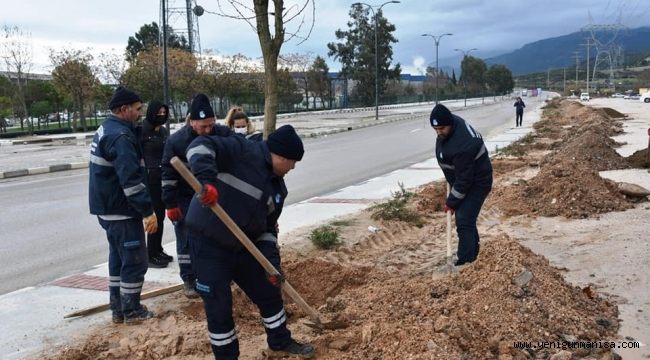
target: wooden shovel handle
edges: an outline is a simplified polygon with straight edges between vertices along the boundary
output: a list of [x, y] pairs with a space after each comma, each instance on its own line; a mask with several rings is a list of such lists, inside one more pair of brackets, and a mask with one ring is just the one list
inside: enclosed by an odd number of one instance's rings
[[[237, 238], [247, 250], [251, 253], [264, 269], [268, 273], [272, 275], [280, 275], [280, 273], [259, 250], [218, 203], [209, 207]], [[288, 281], [284, 280], [281, 284], [281, 288], [302, 308], [315, 323], [321, 323], [319, 314], [310, 306], [306, 302], [294, 288], [290, 285]], [[194, 190], [199, 195], [202, 190], [202, 185], [190, 171], [184, 163], [177, 157], [173, 157], [170, 162], [176, 170]]]

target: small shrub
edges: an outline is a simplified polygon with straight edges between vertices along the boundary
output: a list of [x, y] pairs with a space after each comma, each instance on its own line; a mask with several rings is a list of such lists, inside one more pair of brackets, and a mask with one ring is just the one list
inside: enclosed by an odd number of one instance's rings
[[354, 224], [354, 220], [346, 219], [342, 219], [340, 220], [336, 220], [331, 222], [330, 225], [337, 227], [349, 226], [353, 224]]
[[312, 231], [309, 237], [310, 241], [319, 249], [331, 249], [343, 243], [339, 237], [339, 233], [337, 228], [327, 225], [321, 226], [313, 230]]
[[418, 213], [412, 210], [407, 208], [408, 202], [415, 194], [405, 189], [402, 183], [399, 183], [400, 190], [392, 193], [393, 198], [386, 202], [375, 205], [369, 209], [372, 211], [371, 218], [375, 220], [395, 220], [407, 222], [415, 224], [417, 226], [423, 226], [423, 221]]

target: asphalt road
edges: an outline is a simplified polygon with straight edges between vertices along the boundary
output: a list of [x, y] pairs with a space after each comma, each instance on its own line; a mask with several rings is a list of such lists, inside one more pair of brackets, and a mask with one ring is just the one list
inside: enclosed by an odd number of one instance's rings
[[[3, 270], [0, 276], [0, 294], [50, 281], [60, 277], [78, 273], [107, 260], [107, 249], [105, 235], [94, 216], [89, 216], [87, 194], [87, 170], [78, 170], [17, 178], [0, 181], [0, 202], [2, 209], [0, 220], [0, 260]], [[424, 113], [422, 118], [360, 129], [305, 141], [306, 153], [303, 159], [286, 179], [290, 194], [287, 204], [297, 202], [346, 187], [432, 157], [435, 144], [435, 134], [429, 126]], [[492, 131], [511, 125], [514, 121], [514, 110], [510, 101], [470, 108], [456, 113], [471, 122], [485, 137]], [[174, 240], [170, 222], [166, 222], [164, 243]]]

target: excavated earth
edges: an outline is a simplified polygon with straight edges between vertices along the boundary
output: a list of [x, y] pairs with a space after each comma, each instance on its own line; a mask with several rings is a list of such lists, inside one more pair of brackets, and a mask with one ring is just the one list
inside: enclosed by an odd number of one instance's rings
[[[573, 102], [553, 101], [547, 106], [543, 118], [536, 126], [536, 134], [511, 148], [518, 149], [519, 156], [499, 155], [494, 160], [495, 186], [480, 217], [481, 253], [477, 261], [453, 274], [446, 273], [445, 254], [444, 182], [431, 183], [419, 189], [407, 207], [425, 219], [423, 227], [403, 222], [373, 220], [367, 210], [338, 223], [344, 244], [333, 250], [316, 250], [306, 239], [310, 229], [294, 233], [299, 245], [283, 249], [283, 268], [288, 280], [324, 318], [345, 321], [347, 328], [317, 332], [306, 325], [307, 317], [294, 303], [286, 299], [290, 330], [297, 339], [314, 343], [318, 359], [610, 359], [616, 356], [607, 349], [516, 348], [516, 342], [594, 341], [617, 338], [619, 324], [617, 303], [592, 287], [579, 288], [566, 282], [558, 269], [505, 233], [503, 220], [515, 215], [589, 218], [599, 214], [631, 208], [636, 202], [618, 193], [614, 184], [599, 177], [597, 170], [626, 168], [632, 165], [613, 151], [610, 136], [621, 131], [614, 118], [624, 117], [613, 110], [595, 110]], [[177, 293], [162, 297], [151, 306], [158, 316], [138, 326], [105, 324], [88, 330], [66, 345], [41, 355], [39, 359], [212, 359], [202, 301], [190, 301]], [[233, 286], [235, 319], [243, 359], [267, 359], [264, 331], [256, 309], [237, 287]], [[367, 230], [369, 223], [380, 230], [371, 233]]]

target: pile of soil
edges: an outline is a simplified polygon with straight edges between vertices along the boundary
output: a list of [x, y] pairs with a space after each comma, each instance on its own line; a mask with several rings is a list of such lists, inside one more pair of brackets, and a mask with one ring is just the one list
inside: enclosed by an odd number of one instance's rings
[[622, 211], [632, 207], [633, 203], [618, 192], [615, 184], [600, 177], [598, 171], [630, 168], [629, 162], [613, 149], [617, 144], [609, 137], [619, 130], [621, 126], [610, 118], [607, 111], [584, 106], [575, 102], [555, 100], [549, 104], [541, 120], [536, 124], [538, 135], [529, 146], [533, 148], [537, 138], [558, 138], [562, 140], [554, 143], [554, 150], [540, 161], [539, 173], [528, 181], [519, 181], [513, 187], [506, 184], [496, 184], [494, 189], [488, 200], [488, 206], [496, 205], [506, 215], [563, 216], [569, 218], [581, 218], [612, 211]]
[[615, 183], [600, 177], [597, 171], [590, 167], [570, 161], [562, 161], [552, 165], [542, 166], [537, 176], [527, 182], [520, 182], [521, 186], [496, 187], [489, 199], [488, 203], [497, 206], [507, 216], [523, 215], [546, 216], [563, 216], [567, 218], [585, 218], [595, 214], [599, 214], [614, 211], [621, 211], [631, 208], [633, 204], [620, 194]]
[[650, 154], [648, 149], [644, 149], [635, 152], [630, 156], [626, 158], [627, 162], [634, 168], [650, 168]]
[[[479, 260], [454, 275], [405, 273], [384, 271], [381, 266], [369, 267], [344, 266], [326, 261], [321, 258], [290, 256], [284, 267], [290, 281], [309, 303], [319, 310], [325, 319], [337, 318], [347, 321], [347, 328], [318, 333], [305, 326], [302, 312], [294, 304], [287, 301], [290, 326], [295, 338], [315, 344], [318, 359], [400, 359], [413, 358], [430, 359], [469, 358], [493, 359], [509, 356], [520, 358], [546, 357], [560, 350], [530, 350], [526, 352], [514, 348], [514, 341], [591, 341], [614, 338], [619, 327], [616, 307], [590, 292], [586, 293], [566, 283], [548, 261], [503, 235], [485, 241]], [[56, 354], [40, 357], [47, 359], [210, 359], [212, 355], [207, 339], [205, 318], [200, 301], [190, 301], [175, 293], [154, 309], [159, 316], [138, 326], [103, 326], [72, 345], [59, 350]], [[237, 289], [234, 293], [234, 313], [243, 359], [264, 359], [264, 333], [255, 307]], [[577, 355], [583, 356], [597, 354], [584, 350], [575, 350]]]
[[589, 128], [573, 136], [567, 138], [556, 151], [555, 153], [549, 155], [544, 161], [552, 164], [562, 162], [576, 162], [593, 168], [599, 171], [625, 169], [630, 167], [626, 159], [618, 154], [614, 149], [617, 143], [606, 134], [594, 130], [594, 128]]

